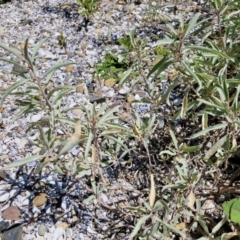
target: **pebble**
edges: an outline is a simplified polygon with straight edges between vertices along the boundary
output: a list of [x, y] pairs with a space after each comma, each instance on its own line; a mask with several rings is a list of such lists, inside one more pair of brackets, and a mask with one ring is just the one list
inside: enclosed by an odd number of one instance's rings
[[2, 239], [3, 240], [22, 240], [23, 229], [22, 226], [17, 226], [19, 227], [12, 228], [4, 233]]
[[39, 121], [42, 117], [42, 115], [40, 114], [35, 114], [37, 115], [33, 115], [31, 118], [31, 122], [35, 122]]
[[1, 232], [7, 228], [9, 227], [10, 223], [6, 221], [1, 221], [0, 224], [0, 232]]
[[48, 227], [46, 225], [42, 224], [41, 223], [38, 227], [38, 232], [39, 236], [44, 236], [45, 233], [48, 232]]
[[6, 82], [10, 81], [9, 80], [9, 78], [7, 74], [5, 74], [2, 76], [2, 80]]
[[0, 202], [4, 202], [9, 198], [10, 194], [8, 192], [4, 192], [2, 193], [1, 191], [0, 196]]
[[182, 98], [177, 98], [173, 100], [173, 104], [174, 106], [179, 107], [182, 103]]
[[18, 106], [16, 105], [11, 105], [11, 111], [14, 111], [18, 109]]

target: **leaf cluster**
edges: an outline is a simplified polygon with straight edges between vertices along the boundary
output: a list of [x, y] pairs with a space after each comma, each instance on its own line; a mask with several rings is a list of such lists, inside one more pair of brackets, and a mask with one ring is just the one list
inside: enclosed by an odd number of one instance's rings
[[77, 1], [80, 5], [81, 9], [80, 10], [81, 15], [85, 17], [87, 19], [89, 19], [94, 13], [98, 11], [97, 4], [102, 0], [77, 0]]

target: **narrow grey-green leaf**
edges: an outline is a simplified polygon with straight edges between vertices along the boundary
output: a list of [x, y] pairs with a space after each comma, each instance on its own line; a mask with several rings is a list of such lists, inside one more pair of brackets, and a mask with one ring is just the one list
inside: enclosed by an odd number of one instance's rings
[[202, 80], [200, 79], [199, 78], [196, 73], [192, 70], [188, 63], [184, 61], [183, 63], [186, 69], [191, 76], [192, 77], [196, 80], [198, 84], [200, 89], [202, 89]]
[[180, 23], [179, 28], [182, 29], [184, 28], [184, 21], [183, 14], [181, 12], [178, 14], [178, 18]]
[[166, 25], [166, 27], [168, 27], [170, 31], [173, 35], [178, 36], [178, 34], [174, 27], [173, 26], [173, 25], [167, 22]]
[[46, 134], [43, 129], [38, 123], [36, 126], [39, 130], [41, 138], [46, 147], [49, 148], [49, 142], [48, 142]]
[[201, 14], [199, 13], [198, 13], [193, 16], [195, 17], [192, 17], [192, 18], [188, 24], [187, 28], [184, 34], [184, 38], [188, 36], [187, 35], [191, 32], [190, 31], [197, 26], [196, 25], [198, 19]]
[[156, 42], [155, 46], [162, 45], [168, 44], [166, 45], [172, 44], [175, 40], [174, 39], [166, 38], [165, 39], [159, 40]]
[[165, 226], [173, 232], [179, 235], [183, 238], [187, 237], [185, 236], [187, 235], [183, 232], [177, 229], [173, 226], [169, 224], [165, 221], [163, 221], [157, 217], [156, 216], [157, 221], [158, 221], [163, 225]]
[[194, 146], [187, 146], [185, 143], [180, 146], [180, 150], [187, 153], [199, 151], [201, 149], [202, 145], [202, 144]]
[[47, 39], [48, 38], [43, 38], [45, 39], [40, 40], [38, 44], [34, 47], [32, 55], [31, 60], [34, 61], [34, 59], [38, 51], [43, 44]]
[[138, 221], [129, 237], [131, 239], [135, 237], [141, 228], [144, 223], [145, 223], [147, 219], [149, 219], [151, 215], [146, 215], [142, 217], [141, 217]]
[[119, 84], [120, 86], [125, 82], [132, 72], [133, 70], [131, 66], [124, 74], [122, 78], [120, 79]]
[[227, 138], [228, 135], [227, 135], [223, 137], [216, 142], [208, 151], [203, 159], [204, 160], [206, 161], [209, 160], [210, 157], [217, 152], [218, 149], [222, 147], [225, 142], [226, 142]]
[[53, 105], [57, 105], [57, 102], [60, 100], [61, 101], [63, 97], [67, 95], [71, 90], [72, 89], [66, 89], [64, 90], [63, 90], [58, 93], [57, 94], [53, 100], [52, 103]]
[[226, 80], [223, 80], [223, 89], [225, 97], [225, 101], [229, 102], [229, 92]]
[[15, 65], [20, 68], [25, 68], [27, 67], [20, 64], [21, 63], [5, 58], [0, 58], [0, 61], [7, 62]]
[[159, 199], [158, 201], [156, 201], [155, 205], [154, 203], [153, 211], [156, 212], [162, 209], [163, 207], [163, 205]]
[[149, 133], [150, 133], [153, 128], [153, 126], [155, 122], [156, 118], [156, 114], [152, 114], [152, 115], [147, 124], [146, 132]]
[[217, 124], [213, 126], [207, 128], [197, 133], [192, 135], [189, 139], [192, 139], [202, 136], [210, 131], [214, 130], [221, 129], [225, 128], [228, 124], [229, 123], [223, 123], [221, 124]]
[[115, 107], [109, 110], [101, 117], [97, 123], [97, 125], [95, 126], [100, 127], [103, 122], [104, 124], [104, 122], [109, 120], [108, 118], [115, 112], [119, 109], [120, 106], [115, 106]]
[[75, 126], [76, 122], [73, 120], [66, 118], [57, 117], [56, 120], [63, 123], [66, 123], [73, 127]]
[[66, 89], [71, 90], [75, 89], [75, 87], [70, 85], [65, 85], [63, 86], [58, 86], [53, 89], [49, 92], [47, 96], [49, 100], [50, 100], [50, 99], [55, 92], [62, 90], [68, 90]]
[[27, 38], [24, 45], [24, 54], [25, 58], [28, 62], [28, 63], [32, 70], [33, 70], [33, 64], [28, 52], [28, 38]]
[[49, 69], [44, 75], [43, 77], [45, 78], [46, 77], [51, 73], [60, 68], [64, 66], [75, 64], [77, 63], [71, 62], [64, 62], [62, 63], [58, 63], [53, 66], [50, 68]]
[[171, 129], [170, 131], [169, 131], [174, 144], [176, 150], [178, 150], [178, 142], [174, 133]]
[[214, 234], [219, 231], [226, 222], [228, 220], [228, 216], [226, 214], [222, 219], [212, 230], [211, 234]]
[[93, 134], [91, 130], [88, 134], [87, 141], [84, 154], [85, 159], [87, 159], [89, 153], [93, 138]]
[[130, 40], [133, 48], [135, 49], [136, 47], [136, 43], [135, 38], [134, 38], [136, 34], [136, 30], [132, 30], [129, 34]]
[[167, 104], [170, 105], [171, 105], [169, 101], [169, 97], [172, 90], [179, 85], [180, 85], [179, 78], [176, 78], [173, 83], [169, 86], [166, 92], [166, 94], [165, 92], [161, 98], [160, 102], [158, 103], [160, 104], [164, 102], [166, 99]]
[[194, 46], [190, 46], [186, 47], [186, 48], [194, 50], [199, 50], [197, 51], [209, 53], [215, 56], [217, 56], [231, 61], [234, 62], [234, 59], [223, 53], [214, 49], [206, 48], [208, 47]]
[[205, 104], [212, 107], [219, 108], [219, 106], [215, 104], [204, 99], [199, 99], [201, 98], [197, 99], [197, 101]]
[[176, 153], [169, 150], [164, 150], [160, 152], [159, 155], [167, 154], [173, 156], [177, 155], [176, 154]]
[[66, 142], [61, 150], [58, 155], [58, 157], [70, 151], [70, 150], [81, 142], [85, 141], [87, 139], [85, 138], [81, 139], [73, 140], [70, 139]]
[[24, 80], [20, 80], [11, 85], [6, 91], [5, 89], [3, 96], [2, 94], [0, 105], [2, 105], [5, 99], [11, 92], [17, 88], [30, 80], [31, 79], [22, 79]]
[[0, 47], [13, 54], [20, 59], [23, 59], [23, 55], [22, 57], [21, 52], [20, 50], [15, 48], [16, 47], [10, 47], [5, 44], [0, 42]]
[[202, 115], [202, 128], [203, 130], [207, 128], [208, 128], [208, 115], [209, 114], [205, 113]]
[[182, 108], [181, 106], [181, 111], [180, 115], [181, 119], [185, 119], [186, 111], [187, 111], [188, 101], [188, 92], [187, 92], [184, 97], [183, 99]]
[[224, 105], [222, 101], [214, 96], [210, 96], [211, 101], [215, 104], [216, 107], [220, 109], [224, 109]]
[[29, 105], [23, 108], [14, 116], [9, 124], [10, 125], [12, 125], [15, 121], [26, 113], [28, 113], [29, 110], [33, 108], [33, 106]]
[[31, 156], [16, 162], [14, 162], [10, 164], [9, 164], [2, 169], [7, 169], [20, 166], [28, 164], [28, 163], [36, 161], [44, 157], [43, 155], [37, 155], [35, 156]]
[[197, 220], [203, 229], [206, 234], [210, 234], [209, 233], [208, 227], [205, 221], [200, 218], [202, 217], [198, 216], [197, 215]]
[[150, 71], [147, 77], [148, 78], [156, 71], [158, 71], [158, 75], [168, 67], [172, 62], [173, 61], [168, 60], [167, 62], [167, 56], [166, 56], [162, 59], [156, 64], [155, 65]]
[[126, 146], [126, 144], [125, 144], [118, 139], [112, 136], [108, 135], [105, 136], [105, 137], [113, 141], [114, 142], [115, 142], [121, 145], [121, 147], [125, 148], [127, 152], [129, 150]]

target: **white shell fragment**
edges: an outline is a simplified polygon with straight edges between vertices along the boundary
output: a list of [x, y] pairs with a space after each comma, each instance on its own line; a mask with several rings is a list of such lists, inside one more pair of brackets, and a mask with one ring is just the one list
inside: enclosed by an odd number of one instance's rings
[[8, 199], [10, 195], [8, 192], [4, 192], [2, 193], [1, 191], [0, 196], [0, 202], [5, 202], [7, 199], [8, 201]]

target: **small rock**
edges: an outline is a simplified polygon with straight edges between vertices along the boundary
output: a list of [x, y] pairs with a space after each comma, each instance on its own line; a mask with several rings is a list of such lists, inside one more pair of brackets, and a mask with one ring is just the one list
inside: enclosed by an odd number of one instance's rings
[[61, 85], [62, 83], [62, 79], [58, 77], [55, 82], [56, 84]]
[[8, 192], [4, 192], [4, 193], [0, 195], [0, 202], [5, 202], [9, 197], [9, 193]]
[[136, 112], [140, 113], [146, 111], [150, 111], [150, 110], [151, 105], [149, 104], [144, 104], [146, 105], [141, 105], [137, 106], [136, 111]]
[[47, 239], [42, 236], [38, 237], [33, 239], [36, 240], [44, 240]]
[[106, 86], [111, 88], [112, 87], [115, 85], [116, 81], [114, 78], [110, 78], [104, 81], [106, 82], [104, 83], [105, 85]]
[[62, 223], [57, 224], [56, 228], [61, 228], [65, 230], [68, 228], [68, 224], [66, 222], [62, 222]]
[[105, 97], [109, 97], [109, 98], [114, 96], [115, 94], [114, 89], [110, 89], [104, 93]]
[[127, 97], [127, 99], [128, 103], [132, 103], [135, 99], [135, 97], [131, 95]]
[[66, 237], [68, 238], [72, 238], [73, 234], [73, 230], [70, 228], [66, 230]]
[[31, 121], [34, 122], [36, 122], [40, 120], [41, 118], [41, 114], [35, 114], [37, 115], [33, 115], [31, 118]]
[[6, 221], [1, 221], [0, 224], [0, 232], [1, 232], [7, 228], [9, 227], [10, 223]]
[[66, 66], [66, 72], [70, 72], [74, 69], [74, 65], [70, 65]]
[[40, 224], [38, 228], [38, 232], [39, 236], [44, 236], [45, 233], [48, 232], [48, 227], [43, 224]]
[[76, 50], [74, 53], [80, 57], [84, 57], [86, 55], [81, 51]]
[[65, 77], [64, 82], [68, 82], [72, 77], [71, 74], [67, 74]]
[[79, 152], [80, 151], [78, 146], [74, 147], [71, 151], [72, 155], [76, 156]]
[[182, 99], [180, 98], [176, 98], [175, 100], [174, 98], [173, 104], [174, 106], [179, 107], [181, 105], [182, 101]]
[[90, 234], [96, 235], [97, 233], [97, 232], [93, 230], [89, 225], [87, 228], [87, 232]]
[[53, 233], [52, 240], [57, 240], [62, 236], [64, 236], [64, 240], [65, 238], [65, 230], [62, 228], [56, 228]]
[[18, 226], [18, 227], [13, 228], [5, 232], [3, 236], [2, 240], [21, 240], [22, 238], [23, 230], [22, 226]]
[[105, 102], [105, 98], [104, 97], [94, 96], [90, 96], [90, 101], [91, 103], [95, 102], [100, 103]]
[[84, 85], [79, 85], [81, 86], [76, 87], [76, 92], [78, 92], [83, 93], [84, 91]]
[[123, 94], [127, 94], [130, 90], [131, 89], [125, 86], [122, 86], [124, 87], [120, 89], [119, 92], [119, 93], [125, 95]]
[[2, 215], [3, 219], [10, 220], [19, 220], [19, 219], [21, 215], [21, 213], [18, 207], [14, 206], [9, 206], [9, 207], [5, 209], [2, 213]]
[[37, 207], [39, 207], [46, 203], [47, 201], [47, 194], [43, 193], [41, 193], [37, 195], [33, 200], [33, 205]]
[[18, 109], [18, 106], [14, 104], [12, 105], [11, 106], [11, 111], [14, 111]]
[[39, 23], [42, 22], [43, 22], [43, 18], [42, 17], [38, 17], [34, 20]]
[[4, 82], [8, 82], [9, 78], [7, 74], [4, 74], [2, 77], [2, 78]]
[[19, 139], [21, 138], [15, 138], [15, 140], [14, 140], [18, 147], [18, 149], [23, 149], [24, 148], [27, 143], [28, 145], [28, 140], [25, 138]]

